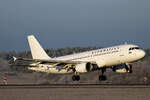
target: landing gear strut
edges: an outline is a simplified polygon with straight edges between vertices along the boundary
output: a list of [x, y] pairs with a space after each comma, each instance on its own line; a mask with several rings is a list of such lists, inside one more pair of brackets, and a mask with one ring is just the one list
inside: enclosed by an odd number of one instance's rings
[[130, 63], [129, 68], [129, 73], [132, 73], [132, 65]]
[[79, 72], [78, 74], [74, 68], [73, 70], [75, 73], [76, 74], [72, 76], [72, 80], [75, 81], [79, 81], [80, 79]]
[[133, 65], [129, 64], [125, 67], [128, 73], [132, 73], [132, 66]]
[[99, 74], [99, 79], [100, 81], [104, 81], [108, 79], [107, 78], [104, 74], [104, 73], [106, 70], [106, 68], [102, 68], [101, 70], [102, 74], [100, 76]]

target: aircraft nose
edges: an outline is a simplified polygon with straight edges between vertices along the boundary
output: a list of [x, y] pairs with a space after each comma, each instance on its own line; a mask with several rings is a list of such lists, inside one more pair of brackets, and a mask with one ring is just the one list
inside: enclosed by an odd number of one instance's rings
[[143, 58], [146, 54], [147, 53], [143, 50], [141, 50], [141, 57]]

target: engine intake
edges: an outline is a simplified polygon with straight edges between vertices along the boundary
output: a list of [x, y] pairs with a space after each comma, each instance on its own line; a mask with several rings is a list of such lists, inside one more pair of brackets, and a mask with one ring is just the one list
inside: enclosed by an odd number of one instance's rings
[[80, 63], [82, 64], [77, 64], [75, 68], [76, 72], [83, 73], [92, 71], [93, 67], [94, 66], [90, 63]]

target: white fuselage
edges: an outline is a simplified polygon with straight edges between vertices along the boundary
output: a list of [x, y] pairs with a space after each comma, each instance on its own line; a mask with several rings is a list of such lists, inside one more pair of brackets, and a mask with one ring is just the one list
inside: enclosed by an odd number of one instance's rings
[[[60, 60], [77, 61], [92, 62], [92, 63], [97, 65], [100, 68], [110, 66], [114, 66], [116, 65], [128, 63], [136, 61], [144, 57], [145, 56], [145, 52], [141, 49], [139, 49], [137, 45], [133, 45], [125, 44], [126, 45], [122, 45], [110, 47], [96, 50], [89, 51], [81, 53], [78, 53], [70, 55], [54, 58], [51, 59], [56, 60]], [[53, 67], [50, 65], [41, 64], [37, 67], [29, 67], [29, 69], [43, 72], [52, 73], [70, 73], [74, 72], [72, 70], [68, 70], [68, 68], [60, 67], [62, 66]]]

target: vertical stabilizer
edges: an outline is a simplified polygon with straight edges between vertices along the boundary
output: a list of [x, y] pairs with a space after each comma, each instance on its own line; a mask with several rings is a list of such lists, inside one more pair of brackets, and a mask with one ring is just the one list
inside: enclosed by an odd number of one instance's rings
[[32, 58], [35, 59], [48, 59], [46, 60], [51, 59], [46, 53], [39, 43], [33, 35], [30, 35], [26, 38], [28, 38], [29, 45], [31, 50]]

